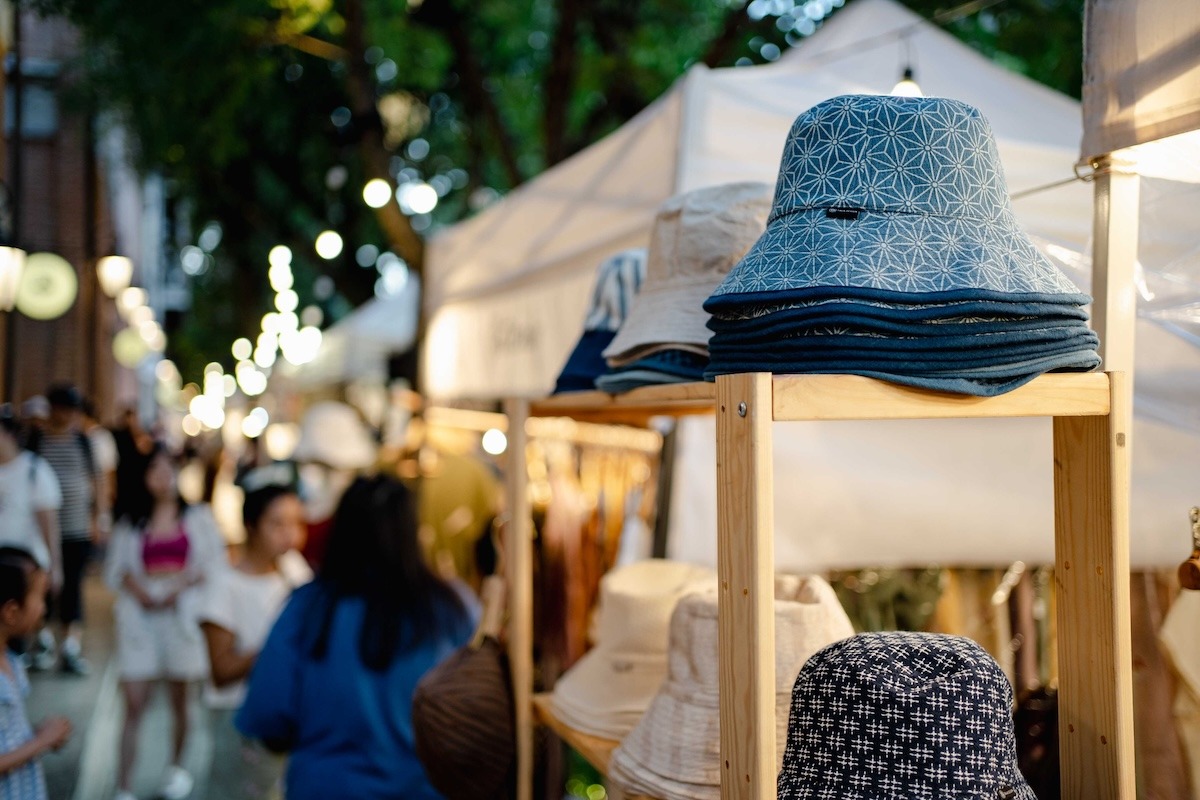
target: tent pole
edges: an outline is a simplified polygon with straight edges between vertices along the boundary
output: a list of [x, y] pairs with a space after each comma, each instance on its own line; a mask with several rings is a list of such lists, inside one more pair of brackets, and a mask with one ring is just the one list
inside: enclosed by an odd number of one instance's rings
[[1125, 164], [1110, 154], [1095, 160], [1093, 263], [1092, 293], [1094, 297], [1093, 326], [1100, 338], [1100, 352], [1106, 371], [1120, 371], [1133, 375], [1137, 291], [1136, 278], [1139, 226], [1140, 177]]
[[[1135, 783], [1133, 685], [1129, 591], [1128, 512], [1130, 499], [1135, 333], [1138, 294], [1137, 286], [1140, 180], [1129, 164], [1109, 153], [1093, 161], [1095, 180], [1092, 273], [1093, 327], [1100, 339], [1099, 353], [1106, 371], [1125, 375], [1121, 380], [1114, 379], [1110, 417], [1106, 423], [1113, 440], [1097, 446], [1108, 450], [1113, 539], [1104, 545], [1112, 548], [1111, 574], [1113, 611], [1113, 657], [1119, 663], [1103, 667], [1117, 681], [1113, 691], [1116, 740], [1098, 746], [1093, 742], [1085, 743], [1085, 760], [1096, 757], [1093, 767], [1103, 764], [1114, 768], [1113, 772], [1103, 769], [1091, 776], [1074, 774], [1063, 764], [1063, 797], [1079, 796], [1078, 791], [1100, 777], [1106, 796], [1132, 799]], [[1059, 560], [1080, 560], [1060, 531], [1058, 549]], [[1060, 719], [1060, 740], [1068, 743], [1079, 738], [1069, 729], [1069, 709]], [[1065, 592], [1059, 607], [1059, 633], [1063, 631], [1062, 618], [1071, 616], [1071, 592]], [[1059, 465], [1059, 436], [1063, 421], [1056, 420], [1056, 468], [1070, 471], [1067, 464]], [[1060, 588], [1070, 576], [1058, 577]], [[1072, 681], [1083, 687], [1086, 679]], [[1069, 707], [1071, 698], [1061, 698]]]
[[505, 411], [508, 417], [507, 502], [508, 522], [504, 546], [509, 599], [508, 650], [514, 697], [517, 761], [516, 800], [532, 800], [534, 755], [532, 710], [533, 672], [533, 577], [532, 522], [528, 488], [528, 471], [526, 457], [526, 424], [529, 414], [528, 400], [513, 399], [505, 403]]

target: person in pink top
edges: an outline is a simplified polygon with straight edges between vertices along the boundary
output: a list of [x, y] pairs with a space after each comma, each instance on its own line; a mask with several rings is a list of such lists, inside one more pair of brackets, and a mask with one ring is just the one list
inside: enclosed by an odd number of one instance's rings
[[155, 685], [167, 682], [174, 720], [173, 757], [157, 795], [168, 800], [181, 800], [191, 794], [193, 778], [180, 764], [188, 728], [188, 690], [208, 676], [208, 660], [198, 618], [203, 589], [225, 559], [223, 543], [210, 510], [205, 506], [187, 506], [178, 494], [176, 462], [165, 448], [157, 445], [145, 460], [143, 490], [113, 533], [106, 569], [106, 580], [116, 593], [117, 658], [126, 710], [118, 770], [118, 800], [133, 800], [131, 783], [141, 720]]

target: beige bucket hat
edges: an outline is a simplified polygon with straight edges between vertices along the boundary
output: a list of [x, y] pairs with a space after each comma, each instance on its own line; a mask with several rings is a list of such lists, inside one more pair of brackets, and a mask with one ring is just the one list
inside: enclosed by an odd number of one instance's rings
[[709, 317], [702, 304], [763, 233], [771, 207], [773, 188], [764, 183], [742, 182], [699, 189], [669, 198], [659, 209], [654, 220], [648, 254], [646, 279], [617, 335], [603, 353], [611, 366], [621, 366], [655, 351], [675, 346], [705, 355], [711, 333], [707, 327]]
[[[720, 800], [719, 673], [717, 599], [715, 591], [691, 596], [679, 602], [671, 621], [668, 677], [640, 722], [613, 753], [609, 768], [609, 778], [631, 793], [643, 793], [668, 800]], [[778, 576], [775, 602], [777, 765], [782, 764], [793, 683], [807, 659], [829, 644], [854, 636], [853, 628], [830, 585], [817, 576]]]
[[636, 725], [667, 675], [668, 626], [678, 600], [699, 591], [715, 591], [716, 575], [710, 568], [652, 558], [615, 569], [602, 577], [595, 629], [595, 646], [557, 681], [552, 697], [552, 710], [564, 724], [590, 735], [620, 740]]

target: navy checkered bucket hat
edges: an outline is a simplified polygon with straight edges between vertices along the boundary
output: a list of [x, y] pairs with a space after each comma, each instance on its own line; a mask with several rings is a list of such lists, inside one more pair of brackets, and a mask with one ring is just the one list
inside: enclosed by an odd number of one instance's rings
[[786, 141], [767, 230], [704, 304], [713, 314], [745, 306], [837, 298], [912, 303], [976, 300], [1083, 305], [1091, 301], [1037, 250], [1015, 221], [993, 134], [982, 114], [972, 106], [952, 99], [849, 95], [826, 100], [797, 117]]
[[935, 634], [890, 632], [861, 634], [831, 645], [813, 655], [800, 671], [793, 692], [784, 762], [778, 780], [778, 800], [1037, 800], [1018, 768], [1012, 712], [1012, 688], [1000, 667], [979, 645], [965, 638]]
[[582, 335], [564, 366], [556, 382], [555, 394], [594, 389], [596, 379], [607, 372], [608, 367], [602, 352], [609, 346], [626, 317], [633, 300], [645, 278], [647, 253], [645, 248], [636, 248], [619, 252], [604, 260], [600, 265]]

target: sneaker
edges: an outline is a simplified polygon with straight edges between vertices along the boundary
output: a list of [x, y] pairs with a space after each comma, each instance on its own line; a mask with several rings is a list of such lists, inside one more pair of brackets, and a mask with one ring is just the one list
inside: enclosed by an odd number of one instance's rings
[[47, 628], [43, 628], [36, 638], [28, 654], [29, 658], [27, 666], [30, 671], [39, 672], [45, 672], [53, 669], [57, 661], [55, 653], [56, 643], [53, 635]]
[[61, 655], [60, 671], [64, 673], [82, 677], [87, 677], [90, 673], [90, 666], [86, 659], [78, 652], [73, 650], [64, 649]]
[[26, 656], [29, 658], [28, 665], [29, 670], [35, 672], [47, 672], [53, 669], [57, 660], [53, 650], [42, 650]]
[[188, 771], [177, 765], [172, 765], [167, 769], [159, 795], [164, 800], [183, 800], [190, 795], [194, 786], [194, 780]]

